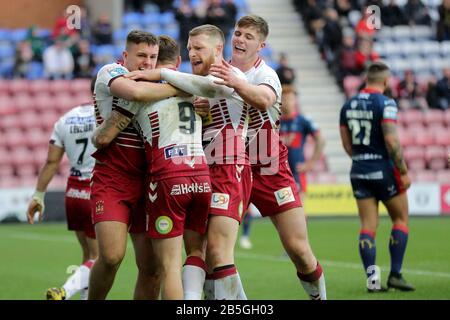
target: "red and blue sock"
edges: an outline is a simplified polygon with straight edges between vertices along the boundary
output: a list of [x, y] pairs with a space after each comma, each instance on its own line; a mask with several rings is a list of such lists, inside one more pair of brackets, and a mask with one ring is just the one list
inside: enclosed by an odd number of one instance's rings
[[391, 260], [391, 275], [399, 275], [401, 270], [404, 256], [406, 249], [409, 231], [407, 226], [403, 224], [395, 224], [392, 229], [389, 244], [389, 248]]
[[375, 232], [369, 231], [370, 230], [361, 229], [359, 237], [359, 251], [367, 276], [372, 275], [367, 272], [369, 266], [375, 265], [376, 255]]

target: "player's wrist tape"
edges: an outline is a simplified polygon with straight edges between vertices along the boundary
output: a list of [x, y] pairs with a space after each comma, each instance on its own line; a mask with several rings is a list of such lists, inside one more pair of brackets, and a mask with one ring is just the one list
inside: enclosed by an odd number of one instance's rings
[[32, 197], [32, 199], [36, 201], [43, 209], [44, 207], [44, 200], [45, 192], [43, 192], [35, 191]]

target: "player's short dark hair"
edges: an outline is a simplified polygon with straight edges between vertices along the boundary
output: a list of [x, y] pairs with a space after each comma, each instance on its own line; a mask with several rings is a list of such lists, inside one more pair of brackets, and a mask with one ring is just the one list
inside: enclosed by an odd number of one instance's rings
[[178, 56], [180, 56], [180, 46], [175, 39], [167, 35], [163, 35], [159, 36], [159, 44], [158, 63], [161, 64], [173, 63], [177, 61]]
[[126, 43], [127, 46], [132, 43], [135, 44], [146, 43], [150, 46], [154, 46], [158, 45], [159, 41], [158, 42], [158, 37], [153, 34], [149, 32], [138, 30], [133, 30], [129, 32], [127, 36]]
[[381, 83], [385, 81], [386, 77], [388, 77], [390, 68], [384, 63], [380, 61], [375, 61], [377, 62], [374, 62], [368, 67], [367, 72], [367, 82], [370, 83]]
[[264, 19], [260, 16], [252, 14], [251, 15], [247, 15], [242, 17], [237, 21], [236, 26], [239, 27], [244, 28], [251, 27], [255, 28], [263, 41], [266, 39], [269, 33], [269, 29], [268, 24], [265, 19]]
[[225, 38], [223, 33], [222, 30], [215, 26], [210, 24], [203, 24], [205, 25], [198, 26], [192, 29], [189, 33], [189, 37], [196, 36], [203, 34], [204, 34], [210, 37], [215, 38], [221, 42], [223, 45], [225, 42]]
[[91, 80], [90, 87], [92, 95], [94, 93], [95, 85], [97, 77], [97, 75], [94, 75]]

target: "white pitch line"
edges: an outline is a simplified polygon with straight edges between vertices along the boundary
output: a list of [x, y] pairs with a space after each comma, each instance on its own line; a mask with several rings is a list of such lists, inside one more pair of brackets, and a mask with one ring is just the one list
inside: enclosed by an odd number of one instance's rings
[[[275, 256], [260, 254], [246, 253], [240, 252], [236, 252], [235, 255], [236, 257], [246, 259], [266, 261], [277, 262], [291, 262], [287, 256]], [[363, 265], [359, 264], [346, 262], [333, 261], [325, 260], [321, 260], [320, 263], [324, 266], [340, 268], [349, 269], [361, 269]], [[450, 273], [440, 272], [436, 272], [424, 270], [406, 269], [401, 270], [405, 273], [416, 275], [431, 276], [435, 277], [450, 278]], [[391, 269], [386, 266], [380, 266], [382, 271], [388, 271]]]

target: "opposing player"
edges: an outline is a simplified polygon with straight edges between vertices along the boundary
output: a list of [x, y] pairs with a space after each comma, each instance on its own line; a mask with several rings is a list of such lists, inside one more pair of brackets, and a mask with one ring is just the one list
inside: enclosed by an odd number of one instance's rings
[[[203, 123], [203, 141], [205, 153], [208, 161], [213, 193], [208, 224], [206, 258], [211, 277], [211, 281], [205, 293], [207, 298], [224, 299], [237, 299], [242, 286], [234, 261], [234, 246], [237, 238], [238, 228], [248, 201], [251, 185], [251, 174], [248, 159], [246, 155], [245, 148], [247, 109], [240, 96], [236, 94], [232, 88], [213, 83], [220, 80], [209, 75], [210, 66], [214, 62], [220, 64], [223, 59], [223, 52], [224, 36], [220, 29], [211, 25], [203, 25], [192, 29], [189, 33], [188, 49], [191, 64], [194, 75], [182, 73], [167, 69], [154, 70], [132, 73], [128, 75], [133, 79], [141, 78], [152, 81], [162, 79], [185, 91], [201, 97], [207, 97], [212, 107]], [[246, 81], [245, 76], [234, 67], [233, 71], [239, 79]]]
[[[221, 79], [218, 83], [231, 87], [250, 105], [250, 120], [248, 136], [250, 160], [252, 164], [253, 184], [250, 201], [260, 210], [262, 216], [269, 216], [274, 224], [284, 247], [297, 269], [297, 274], [303, 287], [311, 299], [326, 299], [325, 279], [320, 265], [313, 253], [309, 244], [304, 213], [294, 180], [287, 162], [287, 150], [280, 140], [278, 130], [280, 113], [281, 91], [281, 85], [276, 72], [261, 59], [258, 54], [265, 45], [265, 41], [269, 32], [267, 22], [261, 17], [254, 15], [248, 15], [239, 19], [235, 27], [232, 38], [232, 54], [231, 65], [225, 62], [213, 65], [210, 70], [212, 75]], [[233, 65], [245, 73], [248, 82], [238, 79], [231, 70]]]
[[[127, 35], [126, 49], [123, 54], [123, 64], [114, 63], [102, 67], [98, 73], [95, 89], [96, 118], [98, 126], [92, 139], [99, 149], [92, 156], [97, 160], [93, 172], [91, 196], [92, 214], [99, 246], [99, 257], [91, 272], [89, 299], [104, 299], [111, 288], [117, 271], [125, 253], [127, 242], [127, 231], [130, 232], [135, 251], [138, 274], [134, 295], [134, 299], [157, 299], [159, 294], [159, 277], [157, 267], [150, 240], [145, 237], [146, 226], [145, 205], [145, 181], [146, 163], [143, 142], [133, 125], [128, 125], [129, 121], [138, 111], [141, 104], [133, 101], [148, 100], [158, 100], [176, 95], [179, 91], [167, 84], [162, 84], [132, 81], [123, 77], [128, 71], [151, 69], [155, 67], [158, 54], [158, 38], [150, 33], [141, 31], [132, 31]], [[111, 131], [118, 136], [111, 142], [109, 135]]]
[[[92, 103], [87, 103], [74, 108], [64, 115], [55, 123], [53, 132], [50, 139], [47, 159], [45, 164], [39, 173], [36, 189], [27, 210], [28, 223], [33, 224], [35, 213], [39, 212], [39, 221], [44, 213], [44, 198], [48, 185], [58, 170], [62, 157], [66, 153], [71, 166], [70, 175], [67, 182], [65, 198], [65, 206], [68, 229], [74, 231], [82, 250], [82, 264], [67, 280], [62, 287], [49, 288], [46, 295], [47, 300], [67, 300], [80, 291], [80, 300], [86, 300], [88, 294], [89, 276], [92, 265], [97, 257], [98, 251], [94, 227], [91, 220], [90, 193], [90, 184], [92, 169], [94, 165], [94, 159], [89, 155], [96, 150], [90, 140], [95, 127], [94, 107]], [[95, 77], [91, 83], [91, 90], [94, 90]]]
[[[281, 139], [288, 149], [288, 161], [295, 180], [299, 189], [301, 201], [304, 201], [305, 193], [307, 189], [306, 172], [310, 171], [322, 155], [325, 142], [315, 122], [301, 114], [298, 113], [297, 98], [296, 93], [292, 88], [288, 87], [283, 90], [281, 110], [282, 114], [281, 120], [280, 133]], [[304, 150], [305, 143], [308, 136], [312, 136], [314, 140], [314, 150], [311, 158], [305, 161]]]
[[343, 147], [352, 160], [352, 166], [350, 175], [353, 193], [357, 203], [361, 224], [359, 240], [359, 251], [367, 276], [372, 280], [367, 282], [369, 292], [386, 291], [379, 283], [379, 275], [373, 275], [375, 263], [376, 252], [375, 237], [378, 224], [378, 204], [381, 200], [386, 207], [393, 223], [389, 245], [391, 260], [391, 269], [387, 283], [387, 287], [407, 291], [413, 291], [414, 287], [401, 276], [401, 269], [408, 239], [408, 206], [406, 190], [411, 184], [406, 164], [404, 160], [396, 129], [397, 114], [398, 110], [395, 101], [383, 95], [388, 83], [390, 73], [388, 66], [381, 62], [376, 62], [369, 66], [367, 73], [366, 88], [346, 102], [340, 111], [340, 131]]

